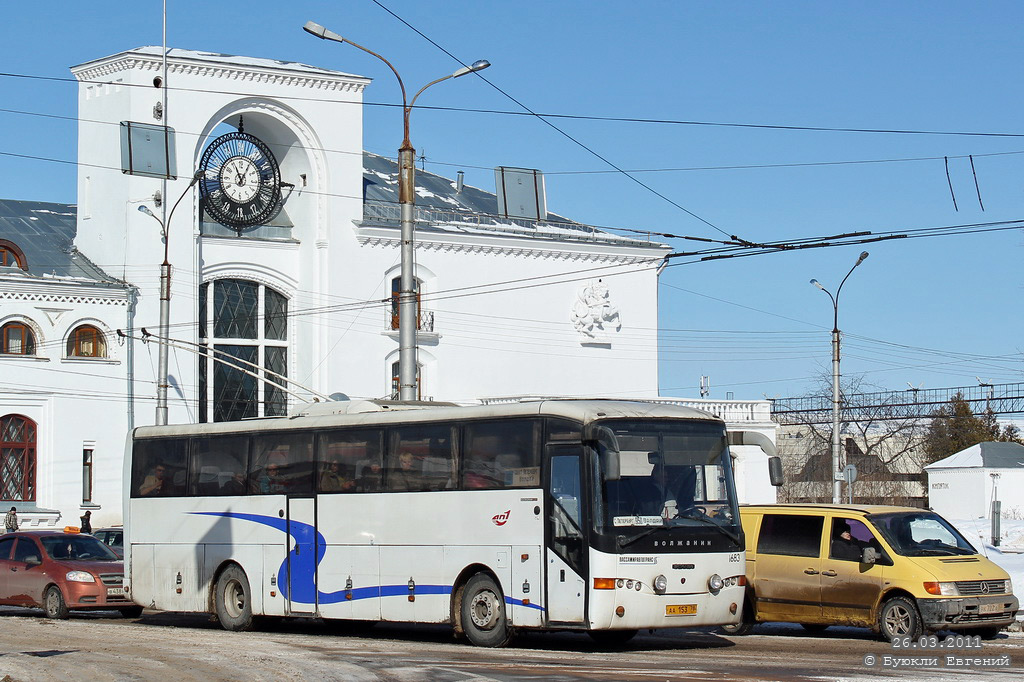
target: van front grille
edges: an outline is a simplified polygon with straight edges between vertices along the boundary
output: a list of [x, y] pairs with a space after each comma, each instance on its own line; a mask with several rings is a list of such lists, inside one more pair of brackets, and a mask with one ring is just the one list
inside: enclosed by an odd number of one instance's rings
[[1003, 594], [1006, 590], [1006, 580], [980, 580], [978, 581], [957, 581], [955, 584], [960, 595], [965, 596], [977, 596], [991, 594]]

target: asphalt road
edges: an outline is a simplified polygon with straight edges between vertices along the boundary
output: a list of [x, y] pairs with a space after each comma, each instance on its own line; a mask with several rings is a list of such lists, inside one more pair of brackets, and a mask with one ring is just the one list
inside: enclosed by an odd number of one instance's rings
[[[0, 609], [0, 682], [39, 680], [273, 680], [356, 680], [458, 682], [466, 680], [643, 681], [680, 680], [963, 680], [1020, 679], [1024, 665], [1024, 636], [1017, 632], [983, 644], [981, 649], [917, 652], [897, 651], [865, 631], [836, 627], [821, 635], [809, 635], [797, 626], [762, 626], [746, 637], [727, 637], [701, 630], [644, 632], [626, 646], [610, 651], [578, 633], [537, 633], [520, 636], [506, 649], [479, 649], [454, 640], [448, 627], [381, 624], [371, 627], [311, 621], [279, 620], [263, 623], [259, 631], [244, 633], [225, 632], [206, 615], [147, 613], [138, 619], [125, 620], [110, 614], [73, 615], [69, 621], [47, 621], [39, 610]], [[948, 667], [945, 656], [979, 657], [1011, 663]], [[939, 657], [938, 664], [907, 660], [901, 668], [885, 667], [885, 656], [911, 658]], [[865, 665], [865, 656], [874, 656], [874, 665]]]

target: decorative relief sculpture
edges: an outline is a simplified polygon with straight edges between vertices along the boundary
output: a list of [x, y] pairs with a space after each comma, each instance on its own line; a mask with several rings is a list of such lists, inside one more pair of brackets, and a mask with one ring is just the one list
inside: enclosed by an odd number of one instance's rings
[[617, 331], [621, 329], [621, 321], [618, 309], [611, 303], [608, 286], [601, 280], [591, 281], [579, 289], [577, 293], [577, 299], [572, 305], [571, 317], [574, 327], [584, 338], [581, 343], [610, 343], [607, 332], [611, 329]]

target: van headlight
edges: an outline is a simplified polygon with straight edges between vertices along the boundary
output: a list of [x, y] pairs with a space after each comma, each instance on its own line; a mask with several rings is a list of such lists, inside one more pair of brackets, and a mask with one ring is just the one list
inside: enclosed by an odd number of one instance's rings
[[1012, 580], [1008, 578], [1008, 579], [1005, 580], [1005, 592], [1008, 594], [1012, 594]]
[[959, 596], [959, 592], [955, 582], [924, 582], [923, 585], [924, 589], [928, 594], [946, 596]]
[[95, 582], [93, 575], [85, 571], [68, 571], [65, 576], [67, 581], [89, 583]]

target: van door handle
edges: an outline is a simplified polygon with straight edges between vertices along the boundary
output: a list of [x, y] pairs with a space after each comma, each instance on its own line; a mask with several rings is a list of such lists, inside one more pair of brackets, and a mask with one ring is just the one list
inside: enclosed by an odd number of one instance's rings
[[837, 572], [834, 570], [828, 570], [823, 572], [822, 571], [821, 575], [831, 577], [837, 576]]
[[819, 573], [819, 571], [815, 569], [811, 568], [808, 568], [803, 571], [806, 574], [811, 575], [815, 575]]

